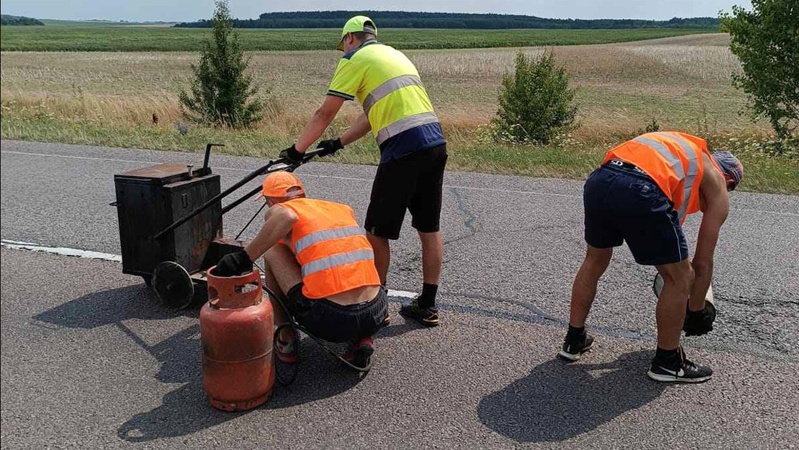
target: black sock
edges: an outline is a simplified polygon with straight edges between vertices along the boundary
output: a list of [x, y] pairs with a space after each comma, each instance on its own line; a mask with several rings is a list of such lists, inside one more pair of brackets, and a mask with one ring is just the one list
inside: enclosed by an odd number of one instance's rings
[[667, 350], [657, 347], [656, 352], [655, 358], [662, 361], [672, 361], [679, 358], [679, 347], [671, 350]]
[[585, 327], [579, 327], [579, 328], [569, 325], [568, 332], [567, 334], [570, 336], [582, 336], [585, 332]]
[[418, 298], [418, 303], [420, 307], [425, 308], [431, 308], [435, 307], [436, 297], [438, 286], [439, 285], [423, 283], [422, 293]]

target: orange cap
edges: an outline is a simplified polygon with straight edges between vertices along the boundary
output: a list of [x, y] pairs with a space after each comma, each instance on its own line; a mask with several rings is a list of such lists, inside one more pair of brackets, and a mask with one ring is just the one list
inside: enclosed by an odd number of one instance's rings
[[300, 179], [290, 172], [284, 171], [279, 171], [269, 174], [264, 180], [262, 186], [262, 195], [266, 197], [274, 197], [279, 198], [284, 197], [288, 197], [288, 191], [292, 188], [297, 187], [300, 189], [300, 193], [304, 195], [305, 193], [303, 185]]

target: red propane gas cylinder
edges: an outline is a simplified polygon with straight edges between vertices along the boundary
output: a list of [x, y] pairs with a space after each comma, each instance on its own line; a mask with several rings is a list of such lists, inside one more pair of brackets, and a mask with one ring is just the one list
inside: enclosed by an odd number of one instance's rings
[[273, 338], [274, 319], [271, 304], [262, 291], [260, 275], [257, 269], [246, 275], [230, 277], [217, 277], [212, 275], [213, 268], [207, 272], [209, 301], [204, 305], [200, 313], [200, 329], [203, 352], [203, 366], [204, 388], [213, 407], [227, 411], [248, 410], [263, 404], [268, 398], [274, 385]]

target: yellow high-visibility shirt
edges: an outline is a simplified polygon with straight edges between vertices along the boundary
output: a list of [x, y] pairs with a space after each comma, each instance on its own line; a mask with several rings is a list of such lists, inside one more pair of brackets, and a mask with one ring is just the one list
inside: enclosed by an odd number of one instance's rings
[[389, 46], [381, 44], [374, 40], [368, 40], [356, 49], [344, 55], [339, 62], [327, 94], [341, 97], [347, 100], [358, 99], [368, 117], [372, 131], [381, 149], [381, 163], [405, 156], [413, 152], [445, 144], [440, 124], [415, 66], [403, 53]]

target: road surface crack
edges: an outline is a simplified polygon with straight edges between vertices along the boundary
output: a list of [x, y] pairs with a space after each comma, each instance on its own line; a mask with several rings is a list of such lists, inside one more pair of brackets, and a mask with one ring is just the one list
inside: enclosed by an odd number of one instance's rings
[[475, 224], [477, 220], [477, 216], [469, 209], [461, 192], [456, 188], [449, 188], [456, 200], [458, 209], [466, 218], [463, 224], [469, 230], [468, 234], [446, 241], [445, 244], [451, 244], [466, 239], [470, 238], [477, 234], [478, 228]]

